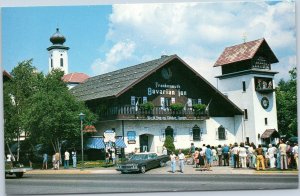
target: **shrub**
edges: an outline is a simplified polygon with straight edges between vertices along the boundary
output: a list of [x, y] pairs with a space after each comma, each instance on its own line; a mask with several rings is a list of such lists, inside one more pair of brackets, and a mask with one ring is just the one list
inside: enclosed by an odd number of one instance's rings
[[204, 104], [195, 104], [192, 106], [195, 111], [204, 111], [206, 109], [206, 105]]
[[171, 104], [170, 107], [171, 110], [177, 112], [177, 111], [181, 111], [184, 107], [184, 105], [180, 103], [173, 103], [175, 104]]
[[201, 116], [199, 115], [204, 114], [206, 107], [206, 105], [204, 104], [195, 104], [192, 106], [194, 110], [196, 116]]
[[168, 152], [175, 152], [174, 140], [173, 137], [172, 137], [169, 135], [168, 135], [165, 140], [164, 145], [167, 149]]
[[154, 104], [151, 102], [146, 102], [148, 103], [144, 103], [140, 105], [139, 104], [139, 108], [144, 111], [152, 111], [154, 107]]

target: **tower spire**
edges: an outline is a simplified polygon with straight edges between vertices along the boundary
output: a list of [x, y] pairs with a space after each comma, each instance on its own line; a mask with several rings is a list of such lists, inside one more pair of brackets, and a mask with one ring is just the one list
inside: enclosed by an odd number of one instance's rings
[[69, 47], [65, 46], [64, 43], [66, 40], [66, 39], [60, 32], [58, 27], [57, 26], [56, 31], [50, 38], [50, 43], [51, 41], [52, 45], [46, 49], [49, 51], [49, 72], [50, 72], [54, 69], [59, 69], [63, 71], [64, 71], [65, 74], [68, 74], [68, 51]]

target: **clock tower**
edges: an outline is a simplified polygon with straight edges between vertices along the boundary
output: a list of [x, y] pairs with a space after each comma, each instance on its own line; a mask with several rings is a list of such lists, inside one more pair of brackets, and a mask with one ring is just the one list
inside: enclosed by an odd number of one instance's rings
[[242, 132], [237, 133], [237, 138], [243, 138], [242, 141], [245, 142], [257, 144], [263, 144], [276, 143], [279, 136], [278, 131], [276, 101], [274, 83], [274, 76], [278, 73], [271, 70], [271, 65], [279, 61], [267, 43], [265, 39], [259, 39], [226, 48], [216, 62], [214, 67], [221, 67], [221, 75], [216, 77], [218, 81], [218, 89], [228, 97], [232, 101], [244, 111], [243, 124], [243, 128]]
[[59, 69], [65, 72], [64, 73], [64, 74], [68, 74], [68, 53], [69, 47], [65, 46], [64, 43], [66, 40], [66, 38], [59, 32], [59, 28], [57, 28], [55, 33], [50, 37], [50, 41], [52, 42], [52, 45], [46, 49], [49, 51], [49, 72], [50, 72], [54, 69]]

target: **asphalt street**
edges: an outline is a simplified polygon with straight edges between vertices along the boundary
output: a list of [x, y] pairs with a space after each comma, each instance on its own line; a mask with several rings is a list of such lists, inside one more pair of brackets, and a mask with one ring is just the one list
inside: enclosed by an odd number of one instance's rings
[[20, 179], [13, 177], [8, 177], [6, 180], [6, 193], [15, 195], [19, 194], [23, 195], [46, 194], [74, 194], [78, 193], [82, 194], [89, 193], [114, 193], [123, 192], [127, 193], [142, 192], [166, 192], [183, 191], [234, 190], [259, 190], [282, 189], [294, 189], [298, 188], [298, 175], [237, 175], [225, 174], [227, 175], [213, 174], [209, 175], [193, 174], [172, 175], [168, 174], [153, 174], [149, 175], [145, 174], [94, 174], [68, 175], [64, 174], [56, 175], [28, 174]]

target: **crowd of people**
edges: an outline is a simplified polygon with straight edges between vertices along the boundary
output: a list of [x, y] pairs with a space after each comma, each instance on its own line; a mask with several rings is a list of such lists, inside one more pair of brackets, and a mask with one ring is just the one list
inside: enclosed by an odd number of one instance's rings
[[[257, 170], [269, 168], [275, 168], [283, 170], [290, 169], [298, 169], [298, 143], [292, 143], [281, 141], [277, 144], [270, 144], [266, 147], [260, 144], [257, 146], [253, 143], [249, 144], [245, 143], [236, 143], [228, 145], [227, 144], [215, 146], [205, 145], [204, 143], [202, 147], [196, 147], [192, 142], [189, 152], [189, 161], [197, 168], [201, 168], [206, 169], [210, 171], [212, 166], [230, 166], [234, 168], [252, 168]], [[175, 172], [176, 165], [176, 161], [180, 162], [179, 163], [179, 169], [183, 174], [184, 162], [188, 162], [187, 156], [184, 155], [180, 149], [177, 157], [173, 151], [170, 156], [171, 164], [171, 171]]]
[[[64, 169], [68, 169], [69, 167], [70, 159], [70, 155], [72, 158], [72, 164], [73, 168], [76, 168], [77, 166], [77, 154], [75, 149], [73, 149], [71, 153], [71, 155], [68, 150], [67, 149], [64, 153], [63, 160], [64, 165]], [[62, 162], [62, 157], [60, 153], [59, 152], [55, 152], [52, 156], [52, 169], [58, 170], [59, 169]], [[48, 169], [48, 155], [49, 154], [45, 153], [43, 155], [43, 160], [42, 169]]]

